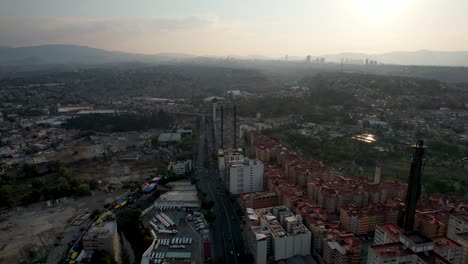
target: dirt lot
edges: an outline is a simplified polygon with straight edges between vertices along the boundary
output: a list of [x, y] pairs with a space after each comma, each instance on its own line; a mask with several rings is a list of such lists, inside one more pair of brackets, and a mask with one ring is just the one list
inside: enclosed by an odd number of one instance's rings
[[47, 263], [57, 263], [65, 250], [68, 248], [68, 243], [73, 242], [77, 237], [80, 231], [80, 228], [88, 224], [89, 212], [95, 209], [101, 209], [105, 203], [108, 203], [116, 199], [123, 194], [126, 190], [118, 190], [111, 193], [99, 192], [91, 196], [74, 199], [68, 199], [54, 208], [46, 208], [44, 203], [40, 203], [24, 208], [19, 208], [0, 215], [0, 264], [7, 263], [27, 263], [33, 260], [44, 259], [48, 256]]

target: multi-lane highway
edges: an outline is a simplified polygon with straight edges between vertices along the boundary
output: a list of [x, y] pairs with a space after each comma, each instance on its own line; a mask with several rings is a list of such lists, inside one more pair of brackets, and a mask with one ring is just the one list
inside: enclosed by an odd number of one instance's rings
[[[213, 154], [216, 152], [211, 119], [202, 117], [200, 124], [200, 135], [197, 162], [198, 165], [197, 174], [200, 189], [207, 194], [207, 198], [215, 202], [213, 210], [216, 215], [216, 219], [212, 225], [211, 229], [212, 235], [212, 246], [214, 249], [214, 257], [223, 260], [224, 263], [229, 264], [246, 263], [245, 258], [245, 253], [240, 230], [240, 224], [236, 222], [235, 205], [232, 204], [221, 183], [216, 161]], [[209, 164], [208, 168], [204, 168], [205, 160]]]

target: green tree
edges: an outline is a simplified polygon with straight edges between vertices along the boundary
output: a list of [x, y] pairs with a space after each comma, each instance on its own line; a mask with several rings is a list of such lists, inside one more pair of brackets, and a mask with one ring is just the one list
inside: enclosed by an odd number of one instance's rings
[[205, 220], [209, 223], [211, 223], [215, 221], [216, 217], [216, 216], [212, 211], [208, 211], [205, 215], [204, 213]]
[[45, 184], [43, 180], [41, 179], [36, 179], [32, 181], [31, 186], [32, 194], [32, 199], [36, 201], [38, 201], [42, 195]]
[[24, 173], [26, 177], [36, 177], [38, 175], [36, 169], [35, 165], [31, 164], [24, 164], [22, 168]]
[[9, 185], [2, 185], [0, 188], [0, 207], [11, 207], [14, 205], [15, 201], [15, 190], [13, 186]]
[[99, 185], [99, 184], [98, 180], [95, 179], [91, 179], [88, 184], [90, 189], [90, 190], [94, 190], [98, 189]]
[[185, 137], [180, 141], [179, 146], [180, 148], [185, 151], [191, 151], [193, 147], [193, 142], [194, 144], [192, 137]]
[[99, 215], [101, 211], [100, 209], [94, 209], [91, 213], [89, 217], [89, 219], [93, 219]]

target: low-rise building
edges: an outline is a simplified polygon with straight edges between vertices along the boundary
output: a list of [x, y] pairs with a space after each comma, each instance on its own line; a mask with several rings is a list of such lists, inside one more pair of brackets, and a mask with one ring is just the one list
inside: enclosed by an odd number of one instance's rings
[[188, 160], [173, 162], [171, 168], [172, 172], [176, 175], [182, 175], [188, 173], [192, 171], [192, 160], [190, 159], [186, 159]]
[[160, 146], [165, 147], [179, 143], [181, 139], [181, 133], [161, 133], [158, 138], [158, 142]]

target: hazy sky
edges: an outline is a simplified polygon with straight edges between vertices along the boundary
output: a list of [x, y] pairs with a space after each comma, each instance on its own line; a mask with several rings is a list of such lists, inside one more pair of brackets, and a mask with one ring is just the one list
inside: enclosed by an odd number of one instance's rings
[[468, 0], [261, 0], [72, 0], [0, 0], [0, 46], [23, 46], [43, 44], [77, 44], [107, 49], [143, 53], [178, 52], [202, 55], [258, 55], [281, 56], [285, 54], [305, 56], [307, 54], [316, 55], [341, 52], [365, 52], [408, 51], [424, 49], [437, 50], [468, 50]]

